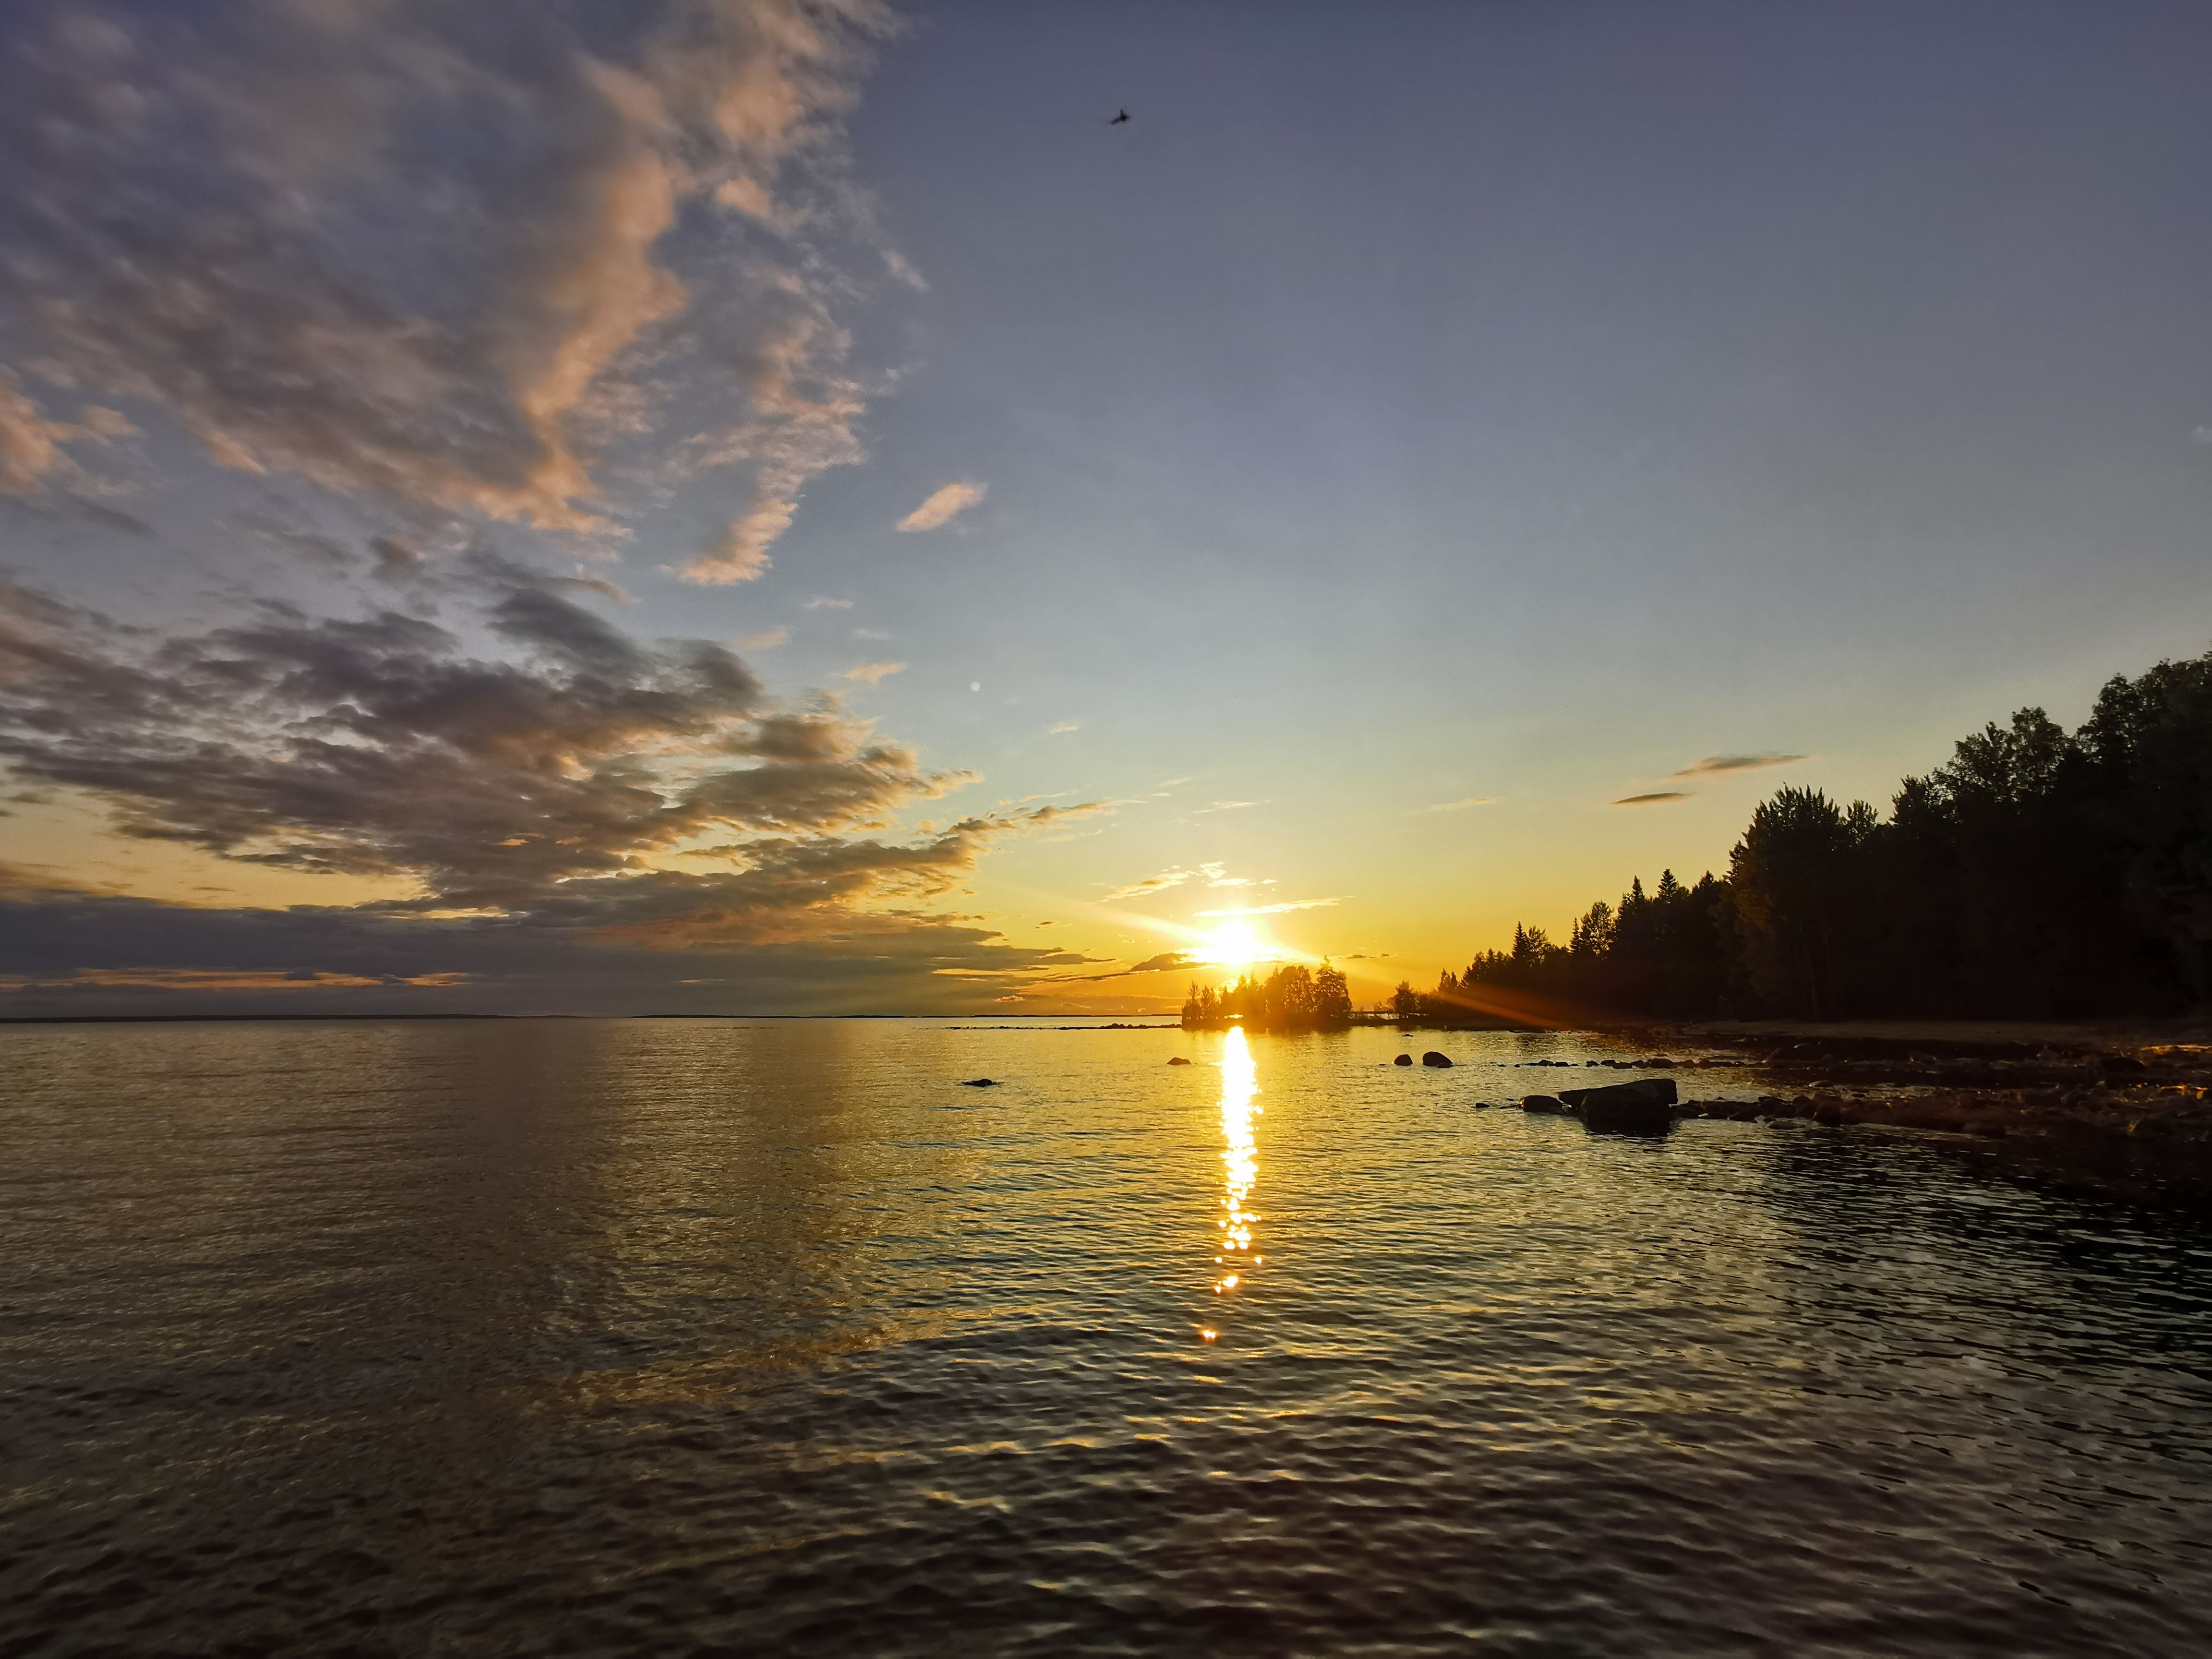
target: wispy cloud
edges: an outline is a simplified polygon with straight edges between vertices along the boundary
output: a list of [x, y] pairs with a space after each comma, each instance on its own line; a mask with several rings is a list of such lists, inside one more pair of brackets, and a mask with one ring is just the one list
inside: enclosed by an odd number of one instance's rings
[[1110, 902], [1164, 890], [1181, 885], [1191, 879], [1194, 872], [1176, 867], [1115, 889], [1104, 895], [1103, 902]]
[[84, 406], [76, 422], [52, 421], [44, 416], [7, 369], [0, 367], [0, 493], [30, 494], [52, 473], [75, 477], [78, 471], [60, 447], [80, 441], [104, 443], [114, 438], [135, 435], [137, 429], [119, 412], [96, 406]]
[[840, 599], [817, 595], [805, 601], [802, 608], [810, 611], [827, 609], [845, 610], [852, 608], [853, 601], [848, 599]]
[[1048, 728], [1048, 735], [1057, 735], [1074, 732], [1081, 729], [1080, 722], [1073, 720], [1066, 720], [1057, 723]]
[[1684, 792], [1656, 792], [1638, 794], [1615, 800], [1611, 804], [1617, 806], [1634, 806], [1658, 805], [1687, 799], [1691, 797]]
[[925, 532], [939, 528], [960, 513], [981, 501], [987, 495], [987, 486], [981, 483], [963, 481], [943, 485], [896, 524], [897, 530], [908, 532]]
[[1200, 814], [1248, 809], [1267, 802], [1252, 800], [1227, 800], [1216, 802], [1208, 807], [1198, 809]]
[[796, 513], [796, 502], [757, 494], [744, 510], [732, 520], [717, 539], [683, 568], [682, 574], [692, 580], [710, 585], [726, 585], [757, 579], [771, 566], [767, 549], [792, 523]]
[[1419, 813], [1433, 813], [1449, 812], [1494, 803], [1496, 798], [1479, 797], [1436, 804], [1414, 810]]
[[787, 643], [791, 637], [787, 627], [777, 626], [742, 638], [738, 643], [740, 649], [758, 651], [775, 648]]
[[880, 683], [883, 679], [903, 671], [907, 665], [898, 661], [878, 661], [858, 665], [844, 672], [842, 678], [853, 681], [873, 685]]
[[1272, 915], [1333, 906], [1341, 902], [1340, 896], [1324, 898], [1292, 901], [1281, 901], [1262, 905], [1230, 908], [1197, 912], [1200, 917]]
[[1682, 778], [1725, 775], [1787, 764], [1809, 758], [1804, 754], [1775, 752], [1708, 757], [1668, 775]]
[[889, 640], [891, 636], [888, 631], [867, 628], [855, 628], [851, 630], [851, 636], [856, 639], [880, 641]]
[[1158, 954], [1127, 967], [1101, 974], [1055, 976], [1045, 982], [1056, 984], [1076, 983], [1093, 983], [1122, 977], [1156, 973], [1184, 971], [1198, 964], [1197, 959], [1187, 952], [1177, 951]]

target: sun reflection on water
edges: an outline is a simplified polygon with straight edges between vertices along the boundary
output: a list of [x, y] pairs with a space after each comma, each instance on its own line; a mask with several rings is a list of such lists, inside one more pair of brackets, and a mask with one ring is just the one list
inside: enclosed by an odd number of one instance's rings
[[[1246, 1206], [1257, 1176], [1256, 1145], [1252, 1121], [1261, 1109], [1254, 1103], [1258, 1092], [1255, 1068], [1244, 1031], [1232, 1028], [1225, 1035], [1221, 1066], [1222, 1088], [1220, 1114], [1224, 1142], [1224, 1182], [1216, 1266], [1227, 1269], [1218, 1276], [1213, 1288], [1218, 1296], [1236, 1292], [1251, 1267], [1263, 1259], [1251, 1254], [1255, 1224], [1261, 1218]], [[1203, 1340], [1213, 1341], [1218, 1333], [1210, 1328], [1200, 1331]]]

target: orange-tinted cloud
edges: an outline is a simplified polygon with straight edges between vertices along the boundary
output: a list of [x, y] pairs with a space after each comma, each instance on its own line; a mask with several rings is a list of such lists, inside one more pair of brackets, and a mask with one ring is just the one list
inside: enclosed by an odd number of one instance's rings
[[910, 532], [925, 532], [941, 527], [956, 515], [982, 501], [987, 493], [987, 486], [979, 482], [956, 482], [942, 486], [896, 524], [897, 530]]

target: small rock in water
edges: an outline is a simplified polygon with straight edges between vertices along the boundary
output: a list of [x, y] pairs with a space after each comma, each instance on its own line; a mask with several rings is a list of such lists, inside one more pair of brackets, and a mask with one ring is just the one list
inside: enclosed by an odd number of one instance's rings
[[1170, 1066], [1188, 1066], [1193, 1063], [1189, 1059], [1178, 1055], [1170, 1057], [1166, 1063]]
[[963, 1080], [960, 1086], [980, 1087], [999, 1086], [998, 1080], [987, 1077]]
[[1421, 1057], [1421, 1062], [1425, 1066], [1449, 1068], [1453, 1065], [1452, 1060], [1440, 1051], [1430, 1050], [1424, 1053]]
[[1545, 1115], [1562, 1115], [1567, 1110], [1565, 1105], [1558, 1097], [1543, 1095], [1533, 1095], [1524, 1097], [1522, 1106], [1526, 1113]]
[[1408, 1066], [1413, 1064], [1413, 1058], [1410, 1054], [1401, 1053], [1396, 1056], [1393, 1063], [1397, 1066]]

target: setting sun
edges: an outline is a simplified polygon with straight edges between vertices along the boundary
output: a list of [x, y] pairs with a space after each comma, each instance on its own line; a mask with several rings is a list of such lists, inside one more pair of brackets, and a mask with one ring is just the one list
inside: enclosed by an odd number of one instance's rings
[[1198, 958], [1205, 963], [1240, 972], [1255, 963], [1270, 958], [1275, 952], [1273, 945], [1261, 936], [1249, 921], [1234, 920], [1223, 922], [1207, 936]]

